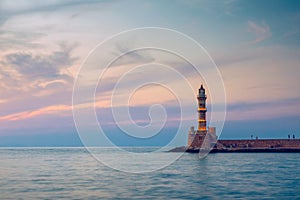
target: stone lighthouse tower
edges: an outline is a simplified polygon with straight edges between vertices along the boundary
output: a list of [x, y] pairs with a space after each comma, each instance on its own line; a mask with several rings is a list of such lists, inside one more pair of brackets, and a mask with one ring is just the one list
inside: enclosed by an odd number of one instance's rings
[[207, 131], [206, 126], [206, 111], [207, 113], [206, 104], [206, 97], [207, 99], [205, 92], [205, 88], [204, 90], [202, 83], [197, 97], [198, 103], [198, 130], [197, 132], [204, 134], [206, 134]]
[[206, 95], [205, 90], [202, 84], [201, 84], [200, 88], [199, 88], [197, 97], [198, 103], [198, 128], [196, 131], [193, 126], [190, 128], [188, 136], [188, 148], [191, 149], [200, 149], [205, 138], [208, 133], [213, 137], [211, 138], [216, 138], [215, 127], [209, 127], [207, 130], [206, 113], [207, 112], [206, 105], [206, 99], [207, 99]]

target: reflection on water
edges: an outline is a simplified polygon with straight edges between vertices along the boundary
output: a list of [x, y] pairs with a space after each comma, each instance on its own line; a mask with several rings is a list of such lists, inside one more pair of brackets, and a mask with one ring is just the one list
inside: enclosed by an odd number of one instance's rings
[[[300, 168], [299, 164], [300, 154], [287, 153], [267, 154], [212, 154], [200, 161], [197, 154], [186, 154], [170, 166], [158, 171], [142, 174], [131, 174], [117, 171], [109, 168], [98, 162], [83, 148], [15, 148], [13, 149], [0, 149], [0, 189], [1, 199], [122, 199], [165, 199], [169, 198], [176, 199], [228, 199], [232, 198], [249, 199], [260, 199], [268, 197], [278, 199], [295, 199], [300, 198]], [[99, 153], [103, 152], [103, 156], [107, 156], [117, 161], [121, 158], [110, 148], [100, 149]], [[130, 150], [137, 152], [143, 150], [140, 148]], [[174, 153], [165, 153], [161, 154], [176, 154]]]

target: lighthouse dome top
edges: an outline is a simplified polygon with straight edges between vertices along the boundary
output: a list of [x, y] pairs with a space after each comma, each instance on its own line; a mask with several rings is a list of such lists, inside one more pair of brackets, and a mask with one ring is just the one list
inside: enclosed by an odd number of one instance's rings
[[200, 90], [205, 90], [203, 86], [203, 84], [201, 84]]
[[199, 89], [199, 95], [197, 96], [205, 97], [205, 89], [204, 88], [202, 83]]

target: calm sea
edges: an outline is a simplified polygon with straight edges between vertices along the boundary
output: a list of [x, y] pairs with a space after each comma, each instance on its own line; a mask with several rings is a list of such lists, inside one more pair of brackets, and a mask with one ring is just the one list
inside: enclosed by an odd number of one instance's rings
[[[300, 199], [300, 154], [286, 153], [269, 153], [217, 154], [210, 154], [205, 160], [199, 160], [197, 154], [185, 154], [170, 166], [154, 172], [139, 174], [133, 174], [117, 171], [105, 166], [97, 161], [83, 148], [8, 148], [0, 150], [0, 199]], [[113, 159], [120, 159], [113, 149], [105, 149], [103, 156], [109, 156]], [[160, 154], [168, 154], [163, 152]]]

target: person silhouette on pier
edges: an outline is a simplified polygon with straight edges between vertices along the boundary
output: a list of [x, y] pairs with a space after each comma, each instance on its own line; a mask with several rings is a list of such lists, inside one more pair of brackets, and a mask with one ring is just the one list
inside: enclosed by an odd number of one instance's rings
[[290, 134], [288, 134], [288, 139], [290, 139]]
[[293, 139], [295, 139], [295, 135], [293, 133]]

